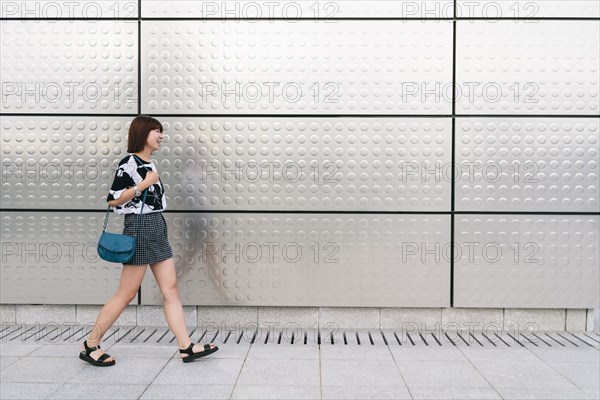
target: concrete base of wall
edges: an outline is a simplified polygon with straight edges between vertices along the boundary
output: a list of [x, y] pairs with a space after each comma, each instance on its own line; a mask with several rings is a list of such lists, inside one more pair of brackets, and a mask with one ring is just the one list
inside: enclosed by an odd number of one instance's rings
[[[453, 330], [560, 331], [592, 331], [597, 325], [594, 309], [538, 309], [442, 308], [387, 308], [301, 307], [211, 306], [184, 306], [184, 314], [188, 326], [192, 327], [228, 330], [259, 327], [285, 328], [332, 329], [389, 329], [419, 331]], [[92, 305], [45, 305], [1, 304], [0, 309], [0, 323], [5, 324], [94, 324], [96, 317], [102, 306]], [[129, 305], [116, 322], [115, 325], [167, 326], [162, 306], [148, 305]]]

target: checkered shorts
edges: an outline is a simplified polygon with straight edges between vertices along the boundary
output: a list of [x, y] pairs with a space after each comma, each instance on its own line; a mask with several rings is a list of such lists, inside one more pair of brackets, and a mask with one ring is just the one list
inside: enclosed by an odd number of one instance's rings
[[162, 212], [156, 212], [144, 214], [126, 214], [125, 217], [123, 234], [130, 236], [134, 236], [136, 221], [140, 217], [137, 228], [136, 243], [135, 253], [131, 260], [122, 264], [127, 265], [144, 265], [151, 264], [168, 259], [173, 257], [172, 249], [168, 240], [167, 225]]

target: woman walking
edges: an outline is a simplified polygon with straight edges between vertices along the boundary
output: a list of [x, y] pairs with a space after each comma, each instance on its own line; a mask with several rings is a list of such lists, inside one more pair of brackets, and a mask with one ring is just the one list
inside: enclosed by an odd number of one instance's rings
[[[127, 306], [135, 297], [143, 279], [147, 265], [149, 265], [161, 291], [166, 320], [170, 329], [176, 338], [182, 360], [186, 362], [215, 352], [219, 348], [212, 343], [203, 346], [192, 342], [186, 328], [183, 309], [179, 294], [172, 251], [167, 235], [167, 226], [162, 213], [167, 207], [164, 189], [155, 166], [150, 160], [152, 154], [160, 148], [163, 137], [163, 126], [158, 120], [141, 114], [132, 121], [128, 134], [128, 155], [120, 161], [107, 200], [115, 213], [125, 215], [123, 234], [133, 236], [136, 218], [141, 218], [138, 225], [135, 253], [132, 259], [123, 265], [118, 289], [103, 307], [97, 317], [93, 330], [83, 344], [83, 350], [78, 357], [96, 366], [110, 366], [115, 364], [115, 359], [100, 348], [101, 339]], [[142, 193], [147, 190], [146, 199], [142, 210]]]

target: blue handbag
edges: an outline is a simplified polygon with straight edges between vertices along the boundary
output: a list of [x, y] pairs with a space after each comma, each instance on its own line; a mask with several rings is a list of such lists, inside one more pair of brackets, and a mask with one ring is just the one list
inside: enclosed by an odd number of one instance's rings
[[[97, 248], [98, 254], [103, 260], [116, 263], [124, 263], [132, 259], [135, 252], [136, 238], [140, 217], [137, 217], [133, 236], [108, 232], [106, 232], [110, 210], [110, 206], [109, 204], [106, 214], [102, 233], [99, 239]], [[140, 214], [142, 214], [148, 189], [145, 189]]]

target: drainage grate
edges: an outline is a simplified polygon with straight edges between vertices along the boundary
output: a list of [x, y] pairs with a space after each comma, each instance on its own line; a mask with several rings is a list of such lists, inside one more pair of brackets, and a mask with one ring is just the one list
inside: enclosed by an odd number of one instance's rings
[[[565, 331], [531, 332], [492, 331], [488, 332], [452, 331], [419, 332], [392, 330], [340, 330], [336, 331], [320, 330], [284, 330], [270, 329], [210, 331], [192, 328], [189, 334], [194, 342], [210, 342], [235, 345], [245, 344], [260, 345], [310, 345], [314, 344], [322, 346], [388, 346], [425, 347], [435, 348], [464, 346], [469, 347], [500, 348], [519, 347], [600, 349], [600, 332], [569, 332]], [[8, 325], [0, 328], [0, 343], [43, 343], [63, 344], [79, 342], [91, 332], [92, 326], [68, 325]], [[168, 344], [175, 342], [175, 337], [167, 327], [119, 326], [108, 331], [102, 342], [127, 343]]]

